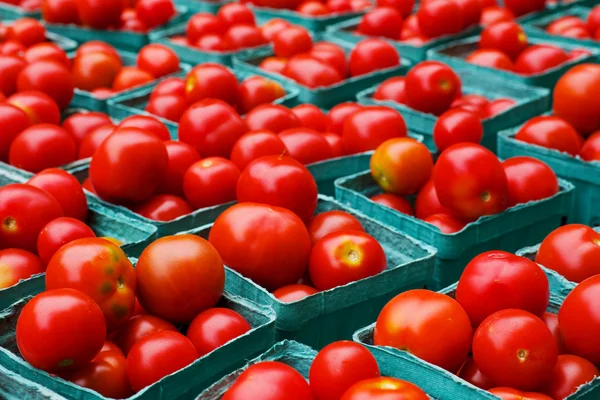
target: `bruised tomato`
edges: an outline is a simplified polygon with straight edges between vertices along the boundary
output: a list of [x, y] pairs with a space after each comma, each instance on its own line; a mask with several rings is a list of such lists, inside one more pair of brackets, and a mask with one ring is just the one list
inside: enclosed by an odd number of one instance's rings
[[12, 248], [14, 249], [8, 249], [0, 250], [0, 289], [4, 289], [12, 286], [16, 284], [21, 280], [24, 280], [36, 274], [44, 273], [45, 268], [38, 256], [28, 251]]
[[199, 357], [203, 356], [222, 346], [228, 342], [244, 334], [252, 329], [252, 328], [246, 319], [235, 311], [225, 308], [211, 308], [200, 313], [193, 319], [188, 328], [186, 335], [190, 340], [196, 349]]

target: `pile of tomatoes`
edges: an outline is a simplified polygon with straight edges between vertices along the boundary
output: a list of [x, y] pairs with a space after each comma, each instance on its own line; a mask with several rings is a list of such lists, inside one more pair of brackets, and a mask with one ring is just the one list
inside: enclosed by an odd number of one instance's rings
[[340, 15], [353, 12], [359, 12], [372, 7], [372, 3], [367, 0], [283, 0], [251, 0], [250, 3], [256, 6], [277, 9], [285, 9], [294, 10], [298, 13], [308, 17], [323, 17]]
[[549, 34], [578, 39], [589, 39], [600, 40], [600, 6], [596, 6], [589, 13], [585, 21], [577, 16], [571, 15], [565, 16], [557, 19], [548, 25], [545, 29]]
[[[423, 360], [443, 368], [482, 389], [487, 390], [503, 399], [523, 398], [563, 399], [600, 374], [595, 365], [600, 361], [597, 343], [592, 337], [598, 333], [599, 320], [592, 310], [593, 297], [600, 289], [600, 281], [597, 276], [584, 281], [567, 296], [557, 315], [547, 312], [549, 301], [549, 282], [542, 269], [531, 260], [500, 251], [490, 251], [474, 258], [466, 267], [457, 285], [454, 299], [448, 295], [424, 290], [412, 290], [398, 295], [383, 308], [375, 325], [373, 340], [375, 345], [388, 346], [407, 351]], [[576, 250], [563, 244], [557, 244], [569, 251]]]

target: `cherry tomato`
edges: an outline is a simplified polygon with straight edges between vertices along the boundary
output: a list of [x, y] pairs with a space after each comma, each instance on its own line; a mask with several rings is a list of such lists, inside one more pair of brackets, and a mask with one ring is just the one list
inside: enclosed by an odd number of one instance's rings
[[407, 381], [388, 377], [380, 377], [361, 381], [353, 385], [341, 398], [341, 400], [362, 400], [360, 399], [384, 400], [388, 398], [402, 398], [414, 400], [426, 400], [430, 397], [417, 386]]
[[399, 196], [392, 194], [387, 193], [383, 193], [372, 197], [371, 200], [376, 203], [395, 210], [408, 215], [415, 216], [414, 211], [412, 206], [409, 201]]
[[504, 6], [518, 17], [532, 12], [544, 10], [545, 6], [545, 0], [534, 0], [523, 2], [520, 0], [504, 0]]
[[172, 17], [176, 15], [176, 11], [173, 0], [138, 0], [135, 7], [135, 11], [140, 20], [144, 23], [144, 25], [150, 29], [166, 24]]
[[433, 179], [431, 179], [422, 187], [417, 196], [415, 203], [415, 210], [417, 218], [422, 219], [435, 214], [450, 214], [449, 210], [445, 208], [440, 204], [434, 184]]
[[245, 80], [240, 84], [238, 93], [239, 95], [237, 104], [239, 112], [242, 114], [246, 114], [258, 105], [270, 103], [281, 97], [285, 96], [286, 93], [279, 83], [267, 79], [263, 77], [254, 76]]
[[492, 117], [497, 115], [514, 106], [517, 103], [511, 99], [497, 99], [492, 101], [487, 105], [485, 109], [485, 113], [488, 117]]
[[124, 2], [121, 0], [75, 0], [78, 15], [80, 20], [83, 25], [96, 29], [104, 29], [117, 26], [120, 24], [120, 18], [124, 8]]
[[525, 75], [532, 75], [544, 72], [568, 61], [569, 57], [565, 51], [557, 47], [546, 45], [533, 45], [523, 51], [516, 61], [515, 64], [515, 72]]
[[454, 109], [446, 112], [439, 117], [435, 124], [433, 133], [434, 141], [439, 152], [442, 152], [453, 144], [465, 142], [479, 144], [483, 136], [483, 126], [479, 118], [469, 112], [459, 109]]
[[19, 249], [5, 249], [0, 251], [0, 289], [4, 289], [17, 284], [20, 280], [24, 280], [36, 274], [43, 273], [45, 269], [44, 266], [38, 257], [34, 253]]
[[351, 76], [355, 76], [367, 74], [379, 70], [393, 67], [400, 64], [400, 57], [396, 49], [390, 44], [380, 39], [374, 38], [363, 40], [357, 43], [350, 54], [349, 61], [349, 71]]
[[337, 105], [333, 107], [329, 110], [328, 117], [328, 126], [327, 131], [333, 132], [342, 136], [345, 120], [357, 111], [364, 107], [354, 102], [345, 102]]
[[488, 391], [503, 400], [551, 400], [551, 398], [543, 394], [534, 392], [524, 392], [516, 389], [505, 387], [496, 387]]
[[276, 73], [282, 75], [288, 60], [287, 58], [275, 57], [268, 57], [259, 63], [259, 68], [266, 71]]
[[279, 133], [279, 137], [284, 144], [289, 155], [303, 164], [310, 164], [328, 159], [333, 158], [333, 150], [326, 138], [317, 131], [307, 128], [297, 128], [287, 129]]
[[25, 112], [16, 106], [6, 103], [0, 103], [0, 125], [4, 126], [0, 133], [0, 161], [8, 161], [10, 146], [16, 137], [23, 131], [29, 127], [31, 123], [29, 118]]
[[350, 231], [348, 230], [364, 232], [364, 229], [360, 222], [352, 215], [346, 212], [337, 210], [332, 210], [314, 216], [307, 225], [307, 228], [311, 238], [313, 245], [328, 234], [340, 231]]
[[120, 73], [122, 66], [120, 59], [111, 53], [103, 52], [94, 52], [92, 53], [86, 53], [78, 56], [74, 59], [72, 71], [73, 79], [75, 87], [87, 91], [93, 91], [100, 88], [112, 87], [115, 80]]
[[311, 240], [306, 228], [299, 217], [292, 212], [284, 208], [252, 203], [245, 203], [232, 206], [220, 215], [216, 220], [210, 232], [209, 240], [215, 247], [226, 265], [246, 277], [269, 290], [273, 290], [297, 282], [304, 274], [308, 264], [310, 254]]
[[135, 343], [144, 337], [154, 333], [167, 330], [172, 331], [177, 331], [176, 327], [171, 323], [154, 316], [144, 314], [146, 315], [136, 315], [129, 319], [126, 324], [116, 331], [113, 337], [114, 343], [121, 349], [126, 357]]
[[220, 22], [216, 16], [208, 13], [197, 13], [189, 19], [186, 30], [186, 35], [190, 43], [195, 43], [203, 36], [207, 34], [217, 34], [221, 35], [224, 34], [227, 27]]
[[37, 252], [44, 265], [48, 265], [53, 255], [64, 245], [78, 239], [96, 237], [95, 233], [84, 223], [75, 219], [67, 217], [61, 217], [49, 222], [41, 231], [37, 241]]
[[376, 149], [380, 145], [389, 139], [398, 138], [403, 138], [407, 136], [407, 127], [401, 114], [393, 109], [388, 107], [378, 106], [365, 106], [346, 117], [344, 123], [342, 132], [345, 148], [349, 154], [358, 153]]
[[548, 165], [541, 161], [530, 157], [514, 157], [506, 160], [502, 163], [508, 180], [508, 206], [511, 207], [517, 204], [525, 203], [532, 201], [544, 199], [552, 196], [559, 191], [558, 179], [553, 171]]
[[327, 115], [319, 108], [312, 104], [301, 104], [291, 109], [292, 113], [299, 119], [303, 127], [312, 129], [318, 132], [327, 132], [328, 122]]
[[278, 57], [283, 57], [288, 58], [301, 53], [309, 52], [314, 44], [309, 33], [305, 28], [298, 26], [291, 26], [280, 30], [274, 34], [272, 41], [273, 43], [274, 54]]
[[379, 100], [391, 100], [397, 103], [402, 104], [406, 104], [406, 100], [405, 77], [394, 77], [388, 79], [382, 83], [377, 89], [373, 95], [373, 98]]
[[84, 366], [96, 356], [103, 346], [106, 335], [106, 328], [103, 315], [97, 304], [89, 297], [83, 293], [72, 289], [59, 289], [42, 292], [29, 301], [22, 310], [19, 316], [16, 327], [16, 339], [18, 348], [23, 358], [35, 368], [54, 373], [62, 371], [74, 370]]
[[42, 2], [41, 9], [42, 19], [48, 23], [65, 24], [79, 24], [80, 22], [76, 0], [46, 0]]
[[74, 83], [72, 75], [65, 66], [54, 61], [48, 61], [42, 60], [30, 64], [21, 71], [17, 80], [17, 88], [19, 92], [33, 90], [42, 92], [54, 99], [61, 110], [66, 109], [74, 95]]
[[23, 58], [30, 64], [39, 61], [52, 61], [60, 63], [70, 70], [71, 66], [71, 62], [67, 56], [66, 52], [57, 45], [49, 42], [44, 42], [32, 46], [25, 51]]
[[222, 346], [228, 342], [244, 334], [252, 329], [252, 328], [246, 319], [235, 311], [225, 308], [211, 308], [200, 313], [193, 319], [188, 328], [186, 335], [195, 347], [199, 357], [203, 356]]
[[319, 292], [314, 288], [306, 285], [300, 284], [293, 284], [291, 285], [284, 286], [278, 289], [273, 292], [273, 296], [281, 302], [286, 303], [290, 303], [301, 300]]
[[147, 72], [136, 67], [124, 66], [118, 73], [115, 78], [111, 89], [115, 92], [119, 92], [128, 89], [151, 82], [155, 79], [151, 74]]
[[156, 78], [159, 78], [179, 71], [179, 58], [173, 50], [166, 46], [159, 44], [152, 44], [144, 46], [138, 53], [136, 64], [141, 69], [149, 73]]
[[418, 20], [420, 29], [425, 36], [432, 38], [450, 34], [455, 34], [461, 31], [464, 27], [463, 16], [460, 6], [456, 2], [450, 1], [429, 1], [421, 4], [416, 15]]
[[49, 124], [39, 124], [30, 127], [24, 130], [12, 141], [9, 152], [9, 160], [12, 165], [30, 172], [36, 173], [45, 169], [64, 165], [76, 160], [76, 146], [74, 140], [71, 135], [61, 127]]
[[446, 111], [461, 91], [461, 81], [457, 74], [449, 67], [442, 63], [434, 61], [425, 61], [418, 64], [410, 70], [406, 77], [406, 93], [407, 105], [416, 110], [437, 115], [439, 115]]
[[122, 120], [120, 124], [117, 127], [117, 131], [123, 128], [137, 128], [142, 130], [148, 133], [154, 134], [158, 138], [163, 141], [167, 141], [171, 140], [170, 134], [168, 129], [165, 124], [153, 117], [141, 115], [132, 115]]
[[250, 131], [267, 130], [275, 133], [279, 133], [284, 130], [288, 129], [301, 127], [302, 123], [291, 110], [282, 105], [266, 104], [255, 108], [246, 115], [245, 121]]
[[196, 162], [190, 166], [184, 175], [183, 182], [183, 189], [185, 197], [191, 206], [195, 209], [199, 209], [235, 201], [236, 197], [236, 187], [240, 178], [240, 170], [230, 161], [224, 158], [218, 157], [209, 157]]
[[77, 159], [83, 159], [91, 157], [95, 154], [97, 150], [105, 139], [114, 131], [114, 127], [112, 123], [109, 125], [103, 125], [96, 128], [90, 131], [83, 139], [80, 143], [78, 153]]
[[345, 78], [348, 74], [348, 68], [346, 58], [346, 53], [343, 48], [335, 44], [327, 42], [319, 42], [314, 44], [312, 48], [308, 54], [312, 57], [326, 64], [330, 65], [336, 69], [342, 78]]
[[160, 81], [155, 87], [150, 95], [150, 99], [151, 99], [165, 95], [173, 95], [185, 98], [186, 94], [185, 82], [182, 78], [176, 77], [171, 77]]
[[343, 78], [335, 67], [324, 61], [309, 54], [300, 54], [291, 58], [286, 64], [281, 74], [297, 82], [302, 85], [310, 88], [325, 87], [333, 85], [342, 82]]
[[516, 22], [511, 21], [507, 22], [499, 22], [488, 26], [482, 31], [479, 42], [479, 49], [490, 49], [497, 50], [507, 55], [510, 59], [515, 60], [528, 46], [528, 39], [526, 34], [521, 26]]
[[5, 55], [0, 55], [0, 91], [7, 96], [13, 95], [17, 90], [17, 78], [22, 70], [28, 65], [21, 57]]
[[133, 207], [132, 211], [146, 218], [156, 221], [162, 221], [164, 222], [171, 221], [185, 215], [192, 213], [193, 211], [189, 204], [182, 198], [174, 195], [166, 194], [160, 194], [152, 197], [146, 201]]
[[515, 139], [540, 146], [555, 149], [573, 155], [579, 154], [581, 146], [581, 139], [577, 132], [569, 123], [559, 117], [551, 116], [539, 116], [533, 118], [523, 125], [515, 137]]
[[458, 376], [473, 385], [483, 390], [487, 390], [493, 387], [492, 383], [484, 376], [478, 368], [474, 361], [473, 357], [469, 356], [459, 372]]
[[241, 24], [256, 25], [254, 14], [246, 5], [237, 3], [229, 3], [221, 7], [217, 13], [217, 17], [220, 23], [224, 24], [228, 27], [235, 25]]
[[88, 210], [87, 200], [79, 183], [75, 177], [63, 170], [56, 168], [51, 168], [43, 171], [37, 174], [28, 181], [27, 184], [41, 189], [49, 194], [58, 201], [66, 217], [74, 218], [84, 222], [87, 218]]
[[385, 6], [376, 8], [366, 13], [361, 19], [357, 29], [359, 33], [369, 36], [385, 37], [391, 39], [397, 39], [400, 35], [403, 20], [402, 16], [398, 10], [394, 8]]
[[504, 53], [498, 50], [492, 49], [482, 49], [474, 52], [469, 55], [466, 59], [467, 62], [485, 67], [499, 69], [503, 70], [510, 71], [514, 70], [514, 65], [511, 59]]

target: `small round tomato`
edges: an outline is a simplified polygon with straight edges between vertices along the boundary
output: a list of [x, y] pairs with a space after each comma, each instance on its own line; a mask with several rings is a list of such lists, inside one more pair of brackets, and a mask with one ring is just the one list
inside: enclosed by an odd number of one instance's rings
[[497, 50], [507, 55], [510, 59], [514, 60], [529, 46], [527, 36], [523, 29], [517, 22], [511, 21], [507, 22], [500, 22], [488, 26], [482, 31], [479, 42], [479, 49], [490, 49]]
[[327, 131], [342, 135], [344, 126], [346, 119], [356, 112], [356, 111], [361, 110], [363, 106], [353, 102], [345, 102], [337, 105], [331, 108], [328, 113], [328, 124]]
[[137, 0], [135, 7], [136, 14], [146, 27], [150, 29], [166, 24], [177, 12], [174, 5], [173, 0]]
[[145, 314], [134, 316], [127, 321], [127, 323], [114, 333], [112, 340], [121, 350], [126, 357], [135, 343], [144, 337], [156, 332], [168, 330], [171, 331], [177, 331], [177, 328], [171, 323], [157, 317], [150, 315]]
[[70, 133], [74, 139], [77, 146], [79, 146], [83, 139], [94, 130], [99, 127], [107, 125], [112, 127], [113, 125], [112, 121], [106, 114], [99, 112], [78, 112], [65, 119], [62, 124], [63, 129]]
[[151, 82], [155, 79], [154, 76], [147, 72], [136, 67], [126, 66], [121, 69], [115, 77], [112, 87], [113, 92], [118, 92]]
[[391, 39], [396, 39], [400, 37], [403, 20], [402, 16], [399, 11], [394, 8], [385, 6], [383, 7], [378, 7], [366, 13], [361, 19], [357, 29], [359, 33], [369, 36], [385, 37]]
[[168, 129], [165, 124], [155, 118], [150, 116], [138, 115], [132, 115], [122, 120], [116, 128], [118, 130], [122, 128], [137, 128], [147, 132], [153, 134], [161, 140], [166, 141], [172, 140]]
[[291, 26], [289, 22], [284, 19], [280, 18], [274, 18], [261, 25], [260, 28], [263, 35], [269, 42], [271, 42], [276, 33], [282, 30]]
[[525, 75], [532, 75], [544, 72], [560, 65], [568, 61], [569, 57], [565, 51], [557, 47], [546, 45], [533, 45], [524, 50], [515, 62], [515, 72]]
[[191, 341], [181, 333], [168, 330], [164, 330], [150, 334], [137, 341], [131, 349], [127, 357], [127, 376], [133, 390], [137, 392], [167, 376], [187, 366], [195, 361], [198, 357], [197, 351]]
[[503, 400], [552, 400], [551, 398], [543, 394], [535, 392], [524, 392], [513, 388], [505, 387], [497, 387], [495, 388], [489, 389], [489, 392]]
[[0, 250], [0, 289], [4, 289], [15, 285], [21, 280], [27, 279], [36, 274], [43, 273], [45, 269], [44, 266], [38, 257], [34, 254], [28, 251], [12, 248], [14, 249], [8, 249]]
[[187, 23], [186, 32], [187, 39], [191, 43], [195, 43], [203, 36], [209, 34], [217, 34], [221, 35], [224, 34], [227, 27], [220, 22], [215, 15], [207, 13], [197, 13], [192, 16]]
[[283, 29], [274, 34], [272, 41], [274, 53], [277, 57], [283, 57], [288, 58], [301, 53], [309, 52], [314, 44], [309, 33], [305, 28], [298, 26], [291, 26]]
[[312, 129], [318, 132], [326, 132], [328, 125], [328, 119], [326, 114], [318, 107], [312, 104], [301, 104], [291, 109], [292, 113], [299, 119], [303, 127]]
[[75, 0], [78, 15], [81, 23], [85, 26], [96, 29], [105, 29], [111, 27], [117, 27], [120, 23], [120, 18], [124, 8], [124, 2], [121, 0]]
[[447, 234], [452, 234], [460, 231], [467, 225], [452, 215], [440, 213], [430, 215], [423, 219], [425, 223], [426, 222], [438, 228], [442, 233]]
[[558, 180], [553, 170], [545, 163], [537, 159], [530, 157], [514, 157], [508, 159], [502, 163], [508, 180], [508, 207], [523, 203], [548, 198], [556, 194], [559, 190]]
[[28, 181], [27, 184], [41, 189], [49, 194], [58, 201], [66, 217], [71, 217], [82, 221], [86, 220], [88, 212], [87, 200], [76, 178], [72, 175], [63, 170], [56, 168], [51, 168], [43, 171], [37, 174]]
[[183, 182], [183, 189], [185, 197], [191, 206], [195, 209], [200, 209], [230, 202], [236, 200], [236, 189], [240, 176], [240, 170], [230, 161], [224, 158], [218, 157], [209, 157], [196, 162], [190, 166], [184, 175]]
[[470, 350], [473, 331], [467, 314], [455, 300], [445, 295], [421, 289], [408, 291], [396, 296], [385, 305], [378, 317], [374, 331], [374, 344], [380, 346], [389, 346], [404, 350], [426, 361], [450, 371], [457, 371], [466, 359]]
[[512, 71], [514, 67], [513, 61], [504, 53], [498, 50], [494, 49], [480, 49], [482, 50], [477, 50], [469, 55], [466, 59], [467, 62], [485, 67], [499, 69], [508, 71]]
[[188, 328], [186, 335], [195, 347], [199, 357], [203, 356], [222, 346], [228, 342], [244, 334], [252, 329], [251, 326], [245, 318], [233, 310], [225, 308], [211, 308], [200, 313], [193, 319]]
[[431, 179], [422, 187], [417, 196], [415, 203], [415, 211], [417, 218], [422, 219], [435, 214], [450, 214], [450, 211], [440, 204], [434, 184], [433, 179]]
[[267, 43], [266, 39], [262, 35], [261, 30], [257, 27], [253, 25], [234, 25], [228, 29], [223, 37], [225, 44], [228, 48], [233, 50], [249, 48], [259, 46]]
[[388, 107], [378, 106], [365, 106], [347, 116], [345, 119], [342, 132], [345, 148], [349, 154], [351, 154], [374, 150], [380, 145], [389, 139], [398, 138], [403, 138], [407, 136], [407, 127], [401, 114], [393, 109]]
[[176, 77], [171, 77], [160, 81], [155, 87], [150, 95], [150, 99], [151, 99], [165, 95], [172, 95], [185, 98], [186, 94], [185, 82], [182, 78]]
[[77, 2], [74, 0], [47, 0], [42, 2], [41, 9], [42, 19], [48, 23], [67, 24], [79, 24], [80, 22], [77, 7]]
[[314, 359], [310, 368], [309, 375], [310, 386], [317, 400], [340, 400], [346, 391], [356, 383], [374, 378], [378, 378], [381, 374], [376, 360], [373, 356], [366, 348], [359, 344], [351, 341], [338, 341], [325, 346], [317, 355]]
[[558, 347], [559, 354], [567, 354], [568, 350], [566, 348], [562, 334], [560, 331], [559, 326], [558, 318], [557, 314], [554, 314], [549, 312], [545, 312], [541, 317], [542, 320], [546, 325], [552, 334]]
[[239, 376], [225, 393], [221, 400], [242, 400], [250, 398], [265, 400], [315, 400], [309, 385], [301, 374], [293, 368], [283, 363], [275, 361], [263, 361], [250, 366], [243, 372]]
[[504, 0], [504, 6], [518, 17], [529, 13], [543, 10], [545, 7], [545, 0], [532, 0], [525, 2], [521, 0]]
[[76, 57], [73, 63], [72, 73], [75, 87], [87, 91], [93, 91], [100, 88], [112, 87], [121, 70], [122, 66], [120, 59], [112, 54], [107, 52], [99, 52], [85, 53]]
[[83, 139], [80, 143], [78, 152], [77, 159], [83, 159], [91, 157], [95, 154], [97, 150], [105, 139], [114, 131], [114, 127], [111, 123], [110, 125], [103, 125], [96, 128], [90, 131]]
[[287, 64], [288, 60], [287, 58], [275, 57], [267, 57], [259, 64], [259, 68], [265, 71], [279, 74], [283, 74], [284, 69]]
[[75, 87], [73, 78], [70, 72], [65, 66], [54, 61], [48, 61], [42, 60], [30, 64], [21, 71], [17, 80], [17, 88], [19, 92], [31, 90], [39, 91], [46, 94], [54, 100], [62, 111], [69, 105], [74, 95], [74, 89]]
[[48, 168], [56, 167], [64, 165], [76, 160], [76, 145], [72, 136], [61, 127], [49, 124], [39, 124], [30, 127], [22, 131], [13, 141], [10, 147], [9, 154], [9, 160], [10, 164], [18, 168], [31, 172], [36, 173]]
[[503, 22], [512, 21], [516, 19], [512, 12], [505, 8], [500, 6], [495, 5], [486, 7], [482, 10], [482, 14], [480, 22], [483, 27], [488, 26], [496, 23]]
[[485, 109], [485, 113], [488, 117], [492, 117], [497, 115], [514, 106], [517, 103], [511, 99], [504, 99], [500, 98], [502, 99], [497, 99], [492, 101], [487, 105]]
[[426, 400], [430, 398], [424, 391], [417, 386], [407, 381], [388, 377], [380, 377], [361, 381], [355, 384], [342, 396], [340, 400], [360, 400], [364, 399], [375, 400], [383, 400], [391, 398], [418, 400]]
[[564, 355], [559, 355], [552, 377], [549, 381], [540, 391], [548, 395], [554, 399], [563, 399], [576, 392], [580, 386], [591, 381], [600, 374], [599, 370], [589, 361], [581, 357], [566, 354]]
[[217, 13], [217, 17], [220, 23], [225, 24], [228, 28], [234, 25], [243, 24], [254, 25], [256, 24], [254, 15], [251, 9], [246, 6], [246, 5], [238, 3], [229, 3], [221, 7]]
[[395, 210], [408, 215], [415, 216], [414, 211], [412, 206], [410, 202], [404, 198], [393, 194], [388, 193], [384, 193], [372, 197], [371, 200], [376, 203]]
[[[180, 323], [191, 321], [198, 313], [215, 305], [221, 298], [223, 291], [225, 279], [225, 272], [221, 258], [213, 246], [207, 241], [197, 236], [191, 235], [177, 235], [164, 237], [154, 242], [143, 251], [140, 257], [135, 270], [137, 277], [138, 289], [137, 293], [139, 302], [149, 313], [173, 322]], [[165, 279], [172, 283], [167, 288], [164, 284]]]
[[319, 42], [314, 44], [312, 48], [308, 54], [313, 58], [333, 67], [334, 67], [342, 79], [348, 76], [348, 68], [346, 58], [346, 53], [343, 48], [335, 44], [327, 42]]
[[349, 61], [349, 70], [350, 76], [355, 76], [367, 74], [375, 71], [393, 67], [400, 64], [400, 56], [395, 48], [390, 44], [381, 39], [374, 38], [370, 39], [365, 39], [356, 44], [350, 54]]
[[301, 122], [290, 109], [282, 105], [266, 104], [255, 108], [246, 115], [245, 122], [250, 131], [266, 130], [275, 133], [279, 133], [284, 130], [288, 129], [301, 127]]
[[493, 387], [493, 385], [481, 372], [477, 366], [472, 356], [469, 356], [461, 368], [458, 374], [457, 374], [460, 378], [477, 387], [484, 390], [487, 390]]
[[173, 122], [178, 122], [187, 108], [187, 103], [184, 97], [173, 95], [154, 96], [149, 100], [145, 110], [149, 113]]
[[330, 13], [326, 5], [318, 1], [308, 0], [310, 1], [305, 1], [301, 4], [300, 4], [296, 10], [298, 13], [311, 16], [322, 16]]
[[254, 203], [242, 203], [230, 207], [217, 218], [210, 232], [209, 240], [215, 247], [226, 265], [246, 277], [269, 290], [273, 290], [297, 282], [305, 273], [310, 255], [311, 240], [307, 230], [300, 218], [292, 212], [283, 208]]
[[37, 240], [37, 252], [44, 265], [48, 265], [53, 255], [64, 245], [78, 239], [96, 237], [95, 233], [84, 223], [78, 220], [67, 217], [62, 217], [55, 219], [47, 224], [40, 233]]
[[445, 35], [459, 33], [464, 27], [463, 17], [460, 6], [455, 1], [429, 1], [421, 4], [416, 14], [421, 32], [427, 37], [434, 38]]
[[37, 91], [24, 91], [12, 95], [8, 98], [7, 102], [23, 110], [28, 116], [32, 124], [46, 123], [56, 125], [60, 125], [60, 111], [58, 106], [54, 100], [44, 93]]
[[180, 141], [189, 144], [197, 150], [201, 157], [229, 157], [232, 149], [235, 143], [242, 135], [248, 131], [249, 123], [248, 125], [242, 120], [233, 107], [222, 101], [210, 99], [206, 99], [192, 105], [183, 115], [179, 123], [178, 133]]
[[394, 77], [388, 79], [379, 85], [379, 86], [373, 95], [373, 98], [379, 100], [391, 100], [397, 103], [402, 104], [406, 103], [405, 77]]
[[67, 56], [66, 52], [57, 45], [50, 42], [44, 42], [32, 46], [25, 51], [23, 58], [30, 64], [39, 61], [52, 61], [60, 63], [70, 70], [71, 66], [71, 62]]
[[237, 183], [237, 201], [241, 203], [248, 202], [260, 203], [285, 208], [293, 212], [300, 217], [303, 221], [308, 222], [316, 209], [318, 197], [317, 185], [315, 180], [306, 167], [291, 157], [285, 156], [265, 156], [251, 162], [244, 170]]
[[453, 144], [465, 142], [479, 144], [483, 136], [483, 126], [479, 118], [469, 112], [459, 109], [454, 109], [446, 112], [438, 118], [434, 126], [433, 135], [434, 141], [439, 152], [442, 152]]
[[281, 302], [286, 303], [296, 302], [319, 292], [315, 288], [302, 284], [293, 284], [291, 285], [284, 286], [276, 290], [272, 293], [275, 298]]
[[79, 291], [71, 289], [48, 290], [37, 295], [26, 304], [20, 313], [16, 326], [16, 342], [22, 357], [35, 368], [54, 373], [65, 371], [74, 370], [84, 366], [96, 356], [103, 346], [106, 336], [106, 328], [103, 315], [99, 307], [90, 297]]
[[9, 24], [10, 25], [6, 39], [11, 40], [15, 40], [21, 43], [26, 47], [30, 47], [38, 43], [46, 41], [46, 29], [38, 20], [31, 18], [21, 18]]
[[7, 96], [13, 95], [17, 90], [17, 78], [22, 70], [28, 65], [22, 58], [16, 56], [0, 55], [0, 91]]
[[286, 64], [281, 74], [297, 82], [302, 85], [310, 88], [325, 87], [333, 85], [342, 81], [343, 77], [335, 67], [329, 63], [307, 53], [297, 55], [291, 58]]
[[240, 84], [238, 93], [239, 95], [237, 104], [240, 114], [246, 114], [258, 105], [270, 103], [281, 97], [285, 96], [286, 92], [279, 83], [267, 79], [263, 77], [254, 76], [245, 80]]
[[596, 132], [588, 137], [581, 149], [580, 154], [579, 154], [582, 159], [586, 161], [600, 160], [600, 132]]
[[180, 197], [183, 196], [183, 185], [184, 175], [191, 165], [200, 160], [199, 156], [195, 149], [189, 145], [185, 143], [177, 141], [167, 141], [164, 142], [168, 155], [168, 163], [165, 177], [158, 189], [158, 193], [165, 193], [175, 195]]
[[179, 71], [179, 58], [175, 52], [167, 46], [159, 44], [150, 44], [143, 47], [138, 53], [136, 63], [139, 68], [149, 73], [156, 78], [159, 78]]
[[515, 139], [540, 146], [555, 149], [573, 155], [577, 155], [581, 147], [581, 138], [575, 129], [567, 122], [559, 117], [551, 116], [539, 116], [533, 118], [523, 125], [516, 135]]
[[284, 144], [289, 155], [298, 161], [303, 164], [310, 164], [328, 159], [333, 158], [333, 150], [326, 138], [320, 133], [312, 129], [300, 127], [298, 128], [287, 129], [279, 133], [279, 137]]
[[0, 106], [0, 123], [3, 127], [0, 133], [0, 161], [8, 161], [10, 146], [16, 137], [23, 131], [29, 127], [31, 123], [29, 118], [25, 112], [16, 106], [6, 103], [2, 103]]
[[247, 133], [238, 139], [232, 150], [230, 158], [233, 163], [238, 167], [241, 172], [250, 162], [260, 157], [271, 155], [282, 155], [287, 151], [283, 142], [276, 134], [266, 130], [260, 130]]
[[461, 91], [461, 81], [457, 74], [449, 67], [442, 63], [434, 61], [425, 61], [418, 64], [410, 70], [406, 77], [406, 93], [407, 105], [416, 110], [437, 115], [439, 115], [446, 111]]
[[328, 234], [340, 231], [356, 231], [365, 232], [361, 222], [348, 212], [336, 210], [332, 210], [314, 216], [307, 225], [307, 228], [311, 238], [313, 245]]
[[133, 207], [132, 211], [144, 217], [154, 221], [161, 221], [166, 222], [171, 221], [185, 215], [192, 213], [193, 211], [189, 204], [182, 198], [174, 195], [166, 194], [160, 194], [152, 197], [146, 201]]

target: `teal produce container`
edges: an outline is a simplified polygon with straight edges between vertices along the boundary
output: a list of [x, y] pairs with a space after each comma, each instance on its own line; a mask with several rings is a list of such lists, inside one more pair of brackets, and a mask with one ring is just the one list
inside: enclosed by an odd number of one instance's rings
[[28, 18], [41, 19], [41, 10], [31, 11], [26, 10], [18, 6], [2, 2], [0, 5], [0, 19], [3, 20], [11, 19]]
[[216, 14], [221, 7], [226, 4], [233, 1], [231, 0], [216, 0], [212, 1], [208, 0], [174, 0], [174, 3], [179, 6], [183, 6], [187, 8], [190, 13], [205, 12], [213, 14]]
[[[496, 153], [497, 141], [497, 133], [501, 130], [520, 124], [533, 117], [541, 114], [549, 110], [551, 106], [550, 91], [544, 88], [536, 88], [483, 76], [479, 73], [463, 69], [454, 70], [461, 78], [463, 94], [473, 94], [482, 95], [491, 100], [502, 98], [513, 99], [516, 103], [512, 107], [496, 115], [482, 121], [484, 132], [482, 145]], [[389, 100], [379, 100], [372, 98], [378, 86], [361, 91], [357, 96], [359, 102], [365, 104], [390, 106], [402, 114], [409, 129], [424, 136], [424, 142], [430, 150], [437, 151], [433, 138], [433, 129], [439, 117], [415, 110], [405, 105]]]
[[[387, 270], [375, 276], [329, 290], [323, 291], [293, 303], [284, 303], [278, 300], [269, 292], [231, 269], [227, 267], [226, 290], [233, 294], [243, 297], [272, 308], [275, 312], [278, 340], [293, 339], [319, 349], [336, 340], [349, 339], [357, 328], [375, 319], [384, 304], [400, 292], [415, 288], [422, 288], [430, 278], [433, 270], [435, 252], [432, 248], [413, 239], [402, 232], [382, 224], [354, 210], [348, 209], [328, 196], [319, 196], [316, 214], [332, 210], [343, 210], [353, 215], [360, 221], [366, 232], [379, 241], [385, 252], [388, 263]], [[195, 234], [207, 238], [212, 224], [185, 233]]]
[[67, 399], [55, 393], [4, 368], [0, 366], [0, 398], [7, 400], [20, 400], [25, 399], [48, 400], [67, 400]]
[[467, 263], [478, 254], [490, 250], [502, 250], [513, 252], [524, 246], [539, 243], [548, 233], [562, 224], [569, 213], [573, 189], [573, 184], [560, 180], [560, 189], [558, 193], [547, 199], [517, 205], [499, 214], [483, 217], [469, 224], [459, 232], [451, 234], [444, 234], [436, 227], [421, 220], [373, 202], [369, 198], [383, 191], [372, 178], [370, 170], [336, 180], [336, 199], [343, 204], [359, 211], [387, 225], [395, 228], [435, 248], [438, 252], [434, 272], [433, 279], [429, 284], [430, 289], [438, 290], [458, 280]]

